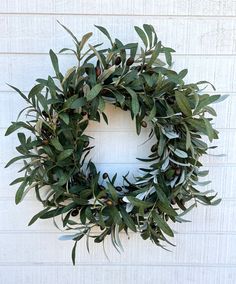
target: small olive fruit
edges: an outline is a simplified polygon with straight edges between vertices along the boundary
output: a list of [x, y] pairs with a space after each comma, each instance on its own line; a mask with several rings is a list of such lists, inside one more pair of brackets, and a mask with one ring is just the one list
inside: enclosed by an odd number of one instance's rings
[[96, 68], [95, 66], [95, 72], [97, 77], [100, 76], [101, 72], [101, 68], [97, 66]]
[[108, 178], [108, 174], [106, 173], [105, 172], [102, 176], [104, 180], [105, 179]]
[[131, 66], [134, 62], [134, 58], [131, 57], [127, 59], [126, 64], [127, 66]]
[[175, 102], [175, 97], [173, 96], [168, 96], [166, 100], [168, 104], [169, 103], [171, 105], [173, 105]]
[[86, 111], [82, 111], [81, 114], [83, 116], [87, 115], [87, 112]]
[[108, 206], [112, 206], [113, 204], [113, 202], [111, 200], [107, 200], [106, 203]]
[[147, 122], [146, 121], [142, 121], [141, 124], [142, 127], [146, 128], [147, 126]]
[[145, 70], [146, 72], [148, 65], [146, 64], [143, 65], [143, 70]]
[[49, 144], [49, 140], [45, 139], [43, 141], [42, 139], [42, 144], [46, 146], [47, 145]]
[[155, 143], [151, 148], [151, 152], [156, 152], [157, 150], [157, 145]]
[[118, 200], [120, 204], [124, 204], [125, 203], [122, 198], [118, 198], [120, 199]]
[[175, 170], [175, 174], [178, 175], [182, 174], [181, 173], [181, 170], [178, 166]]
[[50, 117], [49, 116], [46, 111], [42, 111], [42, 115], [46, 118]]
[[79, 214], [79, 210], [78, 209], [74, 209], [71, 213], [71, 216], [75, 217], [76, 216]]
[[115, 65], [119, 65], [121, 62], [121, 57], [119, 56], [117, 57], [116, 57], [115, 61]]
[[85, 141], [84, 146], [86, 149], [89, 145], [89, 141]]
[[117, 191], [121, 192], [122, 191], [122, 187], [118, 186], [116, 188]]

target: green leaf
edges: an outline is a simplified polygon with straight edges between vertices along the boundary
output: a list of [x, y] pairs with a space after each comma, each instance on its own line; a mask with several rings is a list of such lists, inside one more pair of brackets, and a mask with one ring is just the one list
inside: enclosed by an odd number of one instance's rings
[[19, 188], [18, 189], [15, 196], [15, 203], [18, 204], [19, 204], [22, 199], [23, 199], [25, 187], [26, 185], [26, 181], [23, 181]]
[[77, 242], [79, 241], [75, 241], [75, 243], [72, 250], [72, 256], [71, 254], [72, 260], [73, 265], [75, 265], [76, 252]]
[[174, 235], [173, 232], [169, 226], [156, 212], [156, 210], [155, 212], [153, 209], [152, 214], [153, 219], [161, 230], [166, 234], [171, 237], [175, 236]]
[[96, 85], [91, 89], [86, 97], [88, 101], [90, 101], [94, 99], [100, 92], [102, 90], [102, 86], [100, 83]]
[[131, 196], [127, 196], [127, 198], [133, 205], [137, 207], [141, 207], [145, 208], [153, 206], [154, 205], [150, 202], [141, 200], [135, 197]]
[[116, 207], [112, 206], [113, 207], [109, 207], [109, 212], [111, 216], [114, 221], [114, 223], [119, 224], [123, 223], [122, 222], [122, 220], [120, 214], [120, 213]]
[[194, 109], [194, 114], [196, 114], [203, 109], [203, 108], [216, 101], [222, 96], [218, 95], [210, 95], [212, 96], [206, 95], [202, 100], [202, 96], [199, 96], [199, 102], [195, 110]]
[[44, 96], [40, 93], [38, 93], [37, 96], [38, 100], [45, 111], [48, 112], [48, 103], [45, 97], [46, 96]]
[[135, 30], [143, 42], [146, 48], [147, 48], [148, 44], [148, 40], [146, 35], [144, 31], [140, 28], [136, 26], [135, 27], [134, 26]]
[[165, 52], [165, 56], [167, 64], [170, 66], [172, 65], [172, 56], [170, 52], [166, 51]]
[[184, 122], [184, 126], [186, 131], [186, 150], [190, 149], [192, 145], [191, 139], [191, 135], [189, 130], [186, 124]]
[[66, 124], [68, 125], [70, 120], [69, 119], [69, 115], [66, 113], [60, 113], [59, 116], [65, 123]]
[[214, 131], [211, 124], [208, 119], [204, 118], [203, 118], [205, 125], [208, 137], [210, 142], [212, 142], [214, 138], [215, 134], [214, 136]]
[[56, 216], [60, 215], [62, 213], [63, 207], [59, 207], [55, 209], [53, 209], [51, 210], [46, 212], [43, 214], [41, 214], [40, 219], [45, 219], [54, 218]]
[[64, 87], [65, 89], [66, 87], [69, 83], [70, 83], [74, 76], [76, 72], [76, 68], [74, 65], [72, 68], [68, 69], [61, 83]]
[[107, 182], [107, 185], [109, 193], [110, 193], [113, 200], [116, 201], [118, 200], [118, 195], [116, 189], [114, 187], [111, 183]]
[[177, 214], [175, 210], [166, 203], [159, 201], [157, 203], [157, 207], [159, 208], [161, 212], [164, 212], [170, 216], [174, 216], [173, 217], [177, 216]]
[[99, 52], [94, 48], [95, 47], [89, 44], [89, 47], [94, 53], [97, 57], [102, 66], [105, 67], [106, 63], [106, 61], [105, 63], [101, 56]]
[[95, 27], [99, 29], [102, 33], [106, 35], [106, 36], [109, 40], [112, 46], [113, 44], [113, 43], [109, 33], [106, 28], [103, 28], [105, 27], [95, 25]]
[[187, 158], [188, 156], [188, 155], [185, 151], [175, 148], [171, 145], [167, 146], [174, 152], [174, 154], [181, 158]]
[[211, 202], [211, 205], [215, 206], [219, 204], [222, 200], [221, 198], [220, 198], [216, 200]]
[[79, 46], [80, 51], [81, 51], [88, 40], [93, 34], [94, 33], [90, 32], [84, 35], [83, 36]]
[[187, 98], [182, 92], [176, 91], [175, 94], [175, 96], [177, 104], [179, 107], [182, 113], [183, 113], [187, 116], [191, 116], [192, 114], [191, 108], [189, 102]]
[[84, 104], [85, 106], [87, 102], [86, 98], [82, 97], [80, 98], [79, 98], [72, 102], [72, 104], [70, 106], [71, 109], [77, 109], [84, 106]]
[[27, 124], [23, 122], [12, 122], [12, 125], [8, 127], [8, 129], [6, 131], [5, 136], [7, 136], [14, 132], [15, 131], [20, 128], [24, 128], [32, 131], [32, 128]]
[[103, 111], [102, 114], [103, 118], [107, 125], [108, 125], [108, 119], [105, 113]]
[[57, 20], [58, 23], [69, 33], [74, 40], [77, 45], [79, 45], [80, 44], [78, 40], [72, 32], [66, 27]]
[[24, 181], [25, 179], [25, 177], [19, 177], [21, 178], [16, 178], [15, 180], [10, 183], [10, 185], [13, 185]]
[[128, 228], [129, 228], [133, 231], [136, 232], [137, 230], [134, 222], [130, 216], [125, 209], [125, 207], [124, 209], [121, 205], [119, 208], [119, 209], [122, 217], [124, 221]]
[[133, 115], [136, 116], [139, 112], [140, 107], [138, 97], [135, 91], [134, 91], [130, 88], [129, 87], [125, 87], [125, 88], [129, 94], [130, 94], [132, 99], [131, 104]]
[[112, 66], [108, 69], [104, 70], [100, 76], [99, 75], [99, 80], [103, 82], [108, 78], [115, 72], [116, 68], [116, 66], [114, 65]]
[[29, 103], [30, 103], [30, 100], [17, 88], [11, 85], [7, 84], [7, 85], [13, 89], [20, 94], [21, 97]]
[[183, 69], [183, 70], [178, 73], [180, 74], [178, 74], [181, 79], [182, 79], [187, 75], [188, 71], [187, 69]]
[[64, 160], [69, 157], [70, 157], [73, 152], [73, 149], [69, 149], [65, 150], [59, 154], [57, 160], [60, 161]]
[[[157, 62], [157, 58], [160, 52], [161, 48], [161, 44], [158, 44], [155, 48], [153, 52], [152, 53], [151, 57], [148, 63], [148, 66], [150, 66], [155, 63], [159, 63]], [[159, 60], [160, 65], [165, 65], [165, 63], [160, 61]]]
[[212, 84], [208, 81], [203, 80], [205, 81], [200, 81], [196, 83], [196, 85], [205, 84], [209, 84], [215, 92], [215, 90], [216, 90], [213, 84]]
[[147, 24], [143, 24], [143, 27], [148, 37], [149, 42], [149, 46], [151, 49], [152, 45], [152, 35], [153, 27], [152, 26]]
[[6, 168], [17, 161], [23, 159], [31, 158], [36, 157], [38, 158], [40, 156], [36, 155], [26, 155], [24, 156], [18, 156], [13, 158], [6, 164], [5, 168]]
[[32, 217], [32, 218], [28, 224], [28, 226], [32, 225], [35, 221], [47, 212], [50, 208], [48, 207], [44, 209]]
[[52, 64], [57, 77], [59, 78], [60, 77], [60, 73], [59, 68], [58, 59], [56, 55], [53, 51], [51, 48], [49, 52]]
[[203, 119], [196, 119], [188, 118], [186, 121], [189, 126], [189, 128], [193, 128], [202, 133], [206, 135], [208, 135], [206, 128], [206, 127], [205, 123]]
[[56, 149], [59, 151], [63, 151], [64, 150], [63, 147], [59, 141], [60, 140], [56, 137], [55, 137], [51, 139], [50, 142], [54, 147]]
[[28, 96], [29, 98], [33, 98], [33, 97], [41, 92], [44, 87], [44, 85], [40, 84], [38, 84], [34, 86], [30, 91]]

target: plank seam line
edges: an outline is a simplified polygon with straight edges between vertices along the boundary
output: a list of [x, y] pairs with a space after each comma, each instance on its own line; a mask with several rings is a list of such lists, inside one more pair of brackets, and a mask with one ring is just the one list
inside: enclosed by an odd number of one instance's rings
[[[174, 53], [173, 57], [180, 57], [184, 56], [184, 57], [188, 56], [195, 57], [235, 57], [236, 55], [235, 53]], [[0, 51], [0, 56], [3, 55], [30, 55], [28, 56], [35, 55], [48, 55], [49, 57], [49, 53], [47, 52], [19, 52], [15, 51], [9, 52]], [[58, 53], [56, 51], [56, 55], [61, 56], [69, 56], [74, 57], [74, 54], [70, 53], [62, 53], [64, 54]], [[138, 56], [138, 53], [137, 54]]]
[[114, 17], [150, 17], [171, 18], [196, 18], [203, 19], [201, 18], [207, 19], [205, 18], [214, 19], [223, 19], [221, 18], [235, 19], [236, 15], [206, 15], [194, 14], [196, 15], [191, 14], [187, 15], [187, 14], [146, 14], [139, 13], [133, 14], [111, 13], [82, 13], [62, 12], [23, 12], [18, 11], [14, 12], [0, 12], [0, 15], [19, 16], [71, 16], [92, 16], [99, 17], [97, 16]]
[[[0, 230], [0, 235], [16, 234], [31, 235], [36, 235], [49, 234], [58, 235], [67, 234], [63, 231], [44, 231], [34, 230], [30, 231], [24, 230]], [[192, 235], [194, 236], [199, 235], [215, 235], [230, 236], [234, 236], [236, 235], [236, 231], [204, 231], [188, 232], [184, 232], [176, 231], [175, 234], [175, 236], [181, 235], [185, 236]], [[127, 233], [121, 233], [125, 235]], [[69, 234], [71, 233], [67, 232]], [[133, 233], [131, 232], [130, 232], [131, 234]]]
[[[85, 267], [86, 266], [90, 267], [92, 266], [105, 267], [109, 266], [110, 267], [116, 266], [123, 267], [172, 267], [201, 267], [206, 268], [204, 267], [221, 268], [236, 268], [236, 264], [232, 263], [233, 264], [217, 263], [170, 263], [148, 264], [143, 263], [145, 264], [139, 263], [141, 264], [120, 263], [116, 263], [112, 262], [108, 263], [81, 263], [77, 262], [77, 265]], [[52, 267], [57, 266], [68, 266], [72, 267], [72, 264], [69, 262], [0, 262], [0, 266], [48, 266]]]

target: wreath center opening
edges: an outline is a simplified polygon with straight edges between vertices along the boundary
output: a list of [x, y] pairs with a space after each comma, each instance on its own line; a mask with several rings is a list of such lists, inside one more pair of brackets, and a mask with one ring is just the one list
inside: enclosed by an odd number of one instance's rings
[[110, 177], [117, 173], [117, 184], [123, 181], [122, 177], [128, 173], [130, 180], [134, 181], [133, 177], [138, 175], [139, 168], [147, 165], [148, 164], [136, 159], [141, 158], [149, 155], [151, 146], [154, 142], [152, 137], [149, 141], [148, 136], [152, 127], [148, 124], [146, 128], [142, 129], [141, 133], [137, 136], [135, 121], [132, 120], [129, 111], [125, 111], [107, 102], [105, 110], [108, 119], [108, 123], [107, 125], [103, 119], [99, 122], [95, 121], [89, 121], [89, 125], [85, 131], [86, 135], [90, 136], [90, 146], [95, 148], [91, 150], [87, 160], [91, 159], [101, 173], [107, 173]]

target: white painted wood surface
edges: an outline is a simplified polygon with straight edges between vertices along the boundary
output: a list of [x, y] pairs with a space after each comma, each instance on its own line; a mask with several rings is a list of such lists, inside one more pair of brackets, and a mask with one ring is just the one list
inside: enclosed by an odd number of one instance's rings
[[[235, 122], [236, 108], [236, 0], [172, 0], [168, 1], [144, 0], [92, 0], [0, 0], [0, 64], [1, 68], [0, 85], [0, 261], [0, 284], [30, 283], [39, 284], [84, 283], [88, 284], [119, 283], [175, 283], [187, 284], [192, 283], [223, 284], [236, 283], [236, 228], [235, 224], [236, 206], [236, 126]], [[147, 23], [153, 24], [164, 44], [176, 48], [175, 68], [179, 70], [186, 67], [189, 69], [188, 80], [195, 81], [205, 79], [211, 81], [222, 94], [229, 94], [228, 100], [216, 106], [218, 116], [215, 121], [217, 127], [220, 131], [220, 140], [216, 143], [219, 147], [211, 153], [218, 154], [226, 153], [225, 157], [208, 156], [203, 159], [206, 168], [210, 169], [210, 178], [213, 182], [205, 188], [217, 190], [224, 201], [217, 207], [202, 207], [188, 215], [192, 223], [178, 225], [174, 228], [178, 233], [175, 239], [176, 247], [170, 252], [163, 251], [131, 234], [130, 240], [123, 236], [125, 252], [120, 255], [116, 253], [109, 242], [105, 243], [111, 261], [106, 260], [100, 246], [91, 245], [91, 255], [87, 253], [83, 241], [78, 247], [78, 266], [72, 267], [70, 261], [71, 242], [58, 241], [59, 233], [50, 221], [39, 221], [30, 227], [26, 227], [30, 218], [40, 207], [31, 193], [19, 207], [14, 204], [14, 195], [16, 187], [8, 187], [9, 183], [17, 174], [20, 164], [4, 170], [4, 165], [15, 153], [16, 140], [14, 136], [7, 138], [3, 137], [6, 128], [12, 120], [16, 119], [17, 113], [25, 103], [4, 83], [11, 83], [26, 92], [32, 87], [36, 78], [45, 76], [53, 72], [47, 52], [51, 47], [57, 52], [64, 46], [71, 47], [71, 40], [56, 22], [57, 19], [72, 29], [78, 36], [88, 31], [94, 31], [94, 41], [104, 41], [104, 37], [94, 29], [94, 24], [104, 25], [116, 36], [126, 41], [136, 40], [132, 26]], [[141, 145], [146, 136], [144, 131], [140, 137], [135, 136], [134, 127], [127, 114], [108, 108], [110, 125], [91, 125], [89, 131], [95, 138], [96, 151], [92, 156], [100, 169], [112, 173], [117, 171], [120, 175], [128, 171], [135, 173], [140, 165], [134, 157], [147, 155], [147, 147]], [[60, 56], [60, 66], [64, 71], [75, 62], [71, 55]]]

